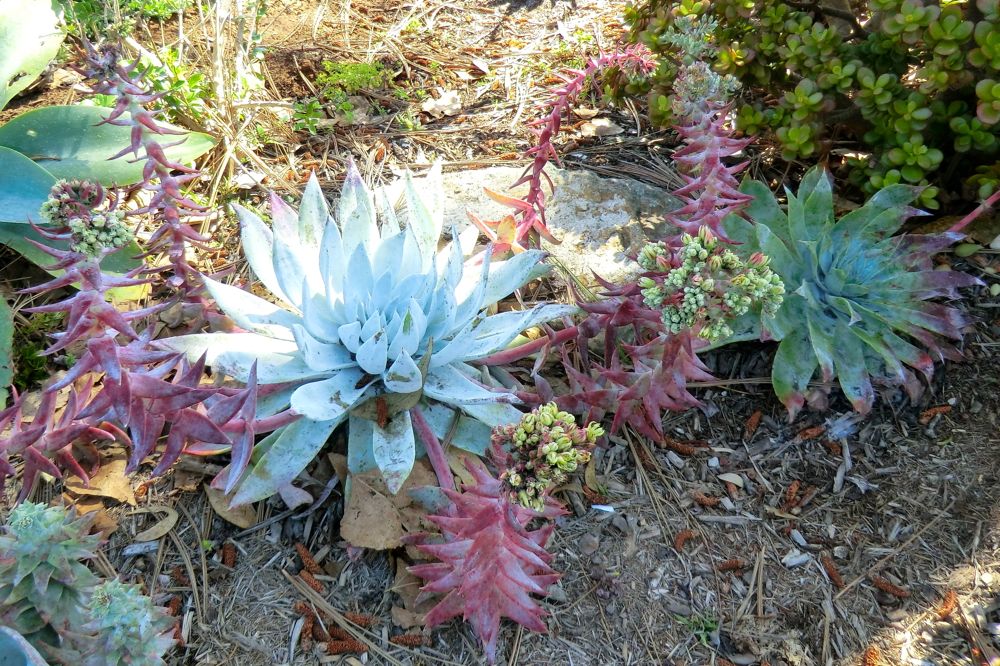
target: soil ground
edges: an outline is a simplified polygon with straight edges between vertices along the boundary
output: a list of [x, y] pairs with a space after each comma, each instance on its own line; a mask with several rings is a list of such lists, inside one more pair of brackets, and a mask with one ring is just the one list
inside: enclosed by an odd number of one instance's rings
[[[790, 425], [766, 382], [770, 347], [744, 346], [708, 358], [719, 381], [698, 389], [704, 407], [667, 418], [672, 445], [661, 449], [625, 431], [595, 455], [591, 478], [574, 482], [558, 495], [571, 507], [550, 544], [562, 579], [546, 600], [549, 634], [534, 634], [505, 623], [499, 643], [506, 664], [639, 665], [983, 664], [998, 658], [1000, 626], [1000, 430], [1000, 325], [996, 302], [984, 289], [965, 303], [980, 319], [965, 345], [966, 363], [943, 365], [919, 404], [887, 392], [869, 416], [855, 419], [836, 397], [826, 412], [807, 412]], [[270, 96], [285, 103], [309, 97], [322, 60], [380, 59], [398, 71], [394, 82], [404, 91], [458, 91], [463, 108], [455, 116], [421, 116], [422, 129], [403, 131], [391, 119], [360, 126], [339, 126], [316, 136], [288, 132], [264, 154], [270, 187], [293, 191], [302, 174], [313, 168], [332, 187], [352, 154], [373, 181], [440, 155], [450, 169], [523, 161], [532, 136], [524, 127], [579, 50], [612, 47], [620, 34], [622, 1], [461, 0], [422, 3], [274, 0], [259, 27], [266, 52], [264, 73]], [[456, 621], [425, 634], [426, 645], [409, 649], [387, 642], [409, 624], [415, 580], [404, 575], [407, 552], [354, 551], [339, 535], [343, 504], [338, 485], [315, 511], [285, 513], [279, 501], [258, 506], [255, 527], [242, 531], [215, 515], [200, 487], [216, 469], [212, 460], [188, 460], [169, 476], [147, 484], [143, 503], [174, 507], [180, 522], [152, 555], [127, 557], [133, 534], [155, 522], [148, 515], [112, 510], [119, 523], [102, 565], [147, 582], [159, 599], [180, 598], [184, 648], [173, 652], [173, 664], [481, 664], [481, 649], [468, 627]], [[558, 147], [569, 165], [628, 174], [662, 186], [676, 181], [665, 161], [673, 139], [649, 130], [640, 114], [626, 107], [610, 115], [626, 132], [615, 137], [585, 138], [571, 126]], [[376, 622], [362, 633], [369, 648], [365, 654], [334, 655], [298, 646], [301, 619], [291, 606], [303, 596], [291, 580], [301, 567], [292, 544], [302, 541], [320, 562], [325, 598], [335, 609], [372, 615]], [[417, 103], [388, 93], [376, 98], [390, 117]], [[20, 105], [63, 102], [68, 90], [45, 90]], [[333, 473], [324, 463], [311, 471], [316, 495]], [[233, 566], [223, 566], [218, 549], [225, 541], [237, 546]], [[980, 272], [994, 255], [961, 268]], [[954, 591], [954, 610], [942, 601]], [[575, 39], [574, 50], [556, 47]]]

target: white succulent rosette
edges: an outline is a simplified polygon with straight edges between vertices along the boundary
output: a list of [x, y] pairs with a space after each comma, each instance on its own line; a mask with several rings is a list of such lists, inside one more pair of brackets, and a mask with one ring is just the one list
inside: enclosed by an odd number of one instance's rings
[[487, 315], [485, 309], [546, 270], [541, 250], [526, 251], [504, 262], [490, 262], [488, 252], [480, 265], [466, 265], [461, 239], [453, 226], [451, 242], [438, 251], [445, 214], [439, 164], [417, 185], [408, 173], [403, 182], [407, 222], [404, 229], [388, 201], [381, 198], [378, 216], [373, 196], [352, 164], [343, 187], [335, 221], [315, 178], [309, 179], [298, 214], [277, 197], [272, 197], [272, 228], [248, 210], [236, 205], [245, 255], [254, 273], [280, 304], [275, 304], [239, 288], [206, 278], [206, 287], [221, 309], [247, 332], [198, 334], [171, 338], [163, 343], [193, 359], [205, 354], [213, 370], [246, 382], [256, 361], [259, 384], [289, 384], [275, 399], [261, 400], [260, 413], [284, 399], [301, 418], [258, 443], [246, 475], [230, 475], [234, 505], [259, 500], [285, 488], [317, 454], [337, 425], [349, 418], [349, 467], [354, 474], [378, 466], [391, 492], [396, 492], [408, 475], [421, 446], [412, 427], [409, 408], [418, 404], [439, 437], [448, 432], [452, 444], [481, 453], [487, 447], [491, 427], [516, 422], [521, 416], [514, 394], [477, 381], [481, 371], [468, 364], [505, 348], [525, 329], [577, 312], [571, 305], [543, 304], [526, 310]]

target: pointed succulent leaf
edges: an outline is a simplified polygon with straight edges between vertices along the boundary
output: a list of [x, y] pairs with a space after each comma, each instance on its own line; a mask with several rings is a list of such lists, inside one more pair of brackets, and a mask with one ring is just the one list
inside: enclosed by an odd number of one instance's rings
[[283, 301], [290, 304], [291, 302], [282, 290], [275, 273], [273, 262], [273, 233], [256, 214], [237, 204], [231, 204], [240, 222], [241, 236], [244, 254], [253, 272], [269, 291]]
[[242, 289], [213, 280], [209, 278], [204, 278], [205, 286], [220, 308], [241, 327], [255, 333], [259, 333], [284, 340], [291, 339], [291, 329], [300, 319], [292, 313]]
[[264, 499], [276, 493], [281, 487], [291, 483], [306, 467], [325, 445], [327, 440], [346, 415], [343, 411], [338, 418], [325, 421], [316, 421], [306, 418], [300, 419], [283, 428], [268, 450], [256, 460], [246, 478], [241, 481], [231, 503], [233, 507]]
[[291, 407], [295, 412], [315, 421], [325, 421], [340, 420], [362, 397], [372, 382], [358, 368], [350, 368], [338, 372], [329, 378], [305, 384], [294, 391], [291, 397]]
[[338, 206], [338, 216], [342, 230], [345, 254], [351, 254], [359, 244], [364, 246], [367, 252], [373, 252], [380, 241], [372, 195], [366, 186], [354, 162], [350, 159]]
[[390, 493], [396, 494], [402, 486], [412, 469], [415, 458], [415, 437], [409, 411], [402, 411], [393, 416], [385, 427], [373, 422], [372, 435], [372, 446], [375, 460]]

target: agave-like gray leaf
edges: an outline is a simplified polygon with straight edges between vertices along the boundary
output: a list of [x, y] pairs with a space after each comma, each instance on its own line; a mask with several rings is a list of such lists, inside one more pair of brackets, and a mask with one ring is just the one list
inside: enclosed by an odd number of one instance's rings
[[969, 320], [959, 309], [926, 300], [935, 297], [955, 298], [958, 288], [980, 284], [976, 278], [960, 272], [932, 270], [929, 253], [946, 247], [952, 236], [935, 237], [893, 236], [909, 217], [922, 213], [911, 206], [919, 190], [905, 185], [887, 186], [862, 205], [836, 221], [830, 175], [818, 167], [804, 175], [797, 195], [787, 193], [787, 211], [783, 211], [766, 185], [750, 180], [740, 190], [755, 197], [746, 210], [754, 225], [733, 215], [726, 219], [727, 234], [751, 251], [761, 251], [770, 258], [772, 269], [780, 275], [788, 292], [778, 313], [765, 324], [771, 337], [780, 341], [772, 372], [773, 388], [793, 416], [804, 404], [806, 388], [818, 368], [825, 382], [837, 378], [843, 392], [859, 412], [869, 411], [874, 399], [873, 382], [904, 386], [914, 396], [921, 385], [914, 371], [928, 379], [933, 371], [933, 357], [913, 343], [920, 343], [939, 358], [958, 356], [947, 340], [960, 340]]
[[[408, 210], [403, 228], [385, 200], [378, 207], [352, 163], [343, 187], [335, 221], [315, 178], [310, 178], [297, 213], [277, 197], [272, 197], [272, 229], [250, 210], [236, 206], [248, 261], [255, 274], [274, 296], [277, 304], [215, 281], [205, 280], [219, 307], [248, 333], [191, 335], [174, 338], [164, 344], [195, 358], [204, 353], [215, 370], [245, 381], [255, 359], [260, 385], [290, 382], [282, 393], [302, 419], [268, 441], [267, 450], [254, 456], [252, 467], [237, 486], [236, 499], [241, 502], [262, 498], [287, 485], [310, 461], [334, 427], [349, 417], [349, 461], [371, 461], [380, 468], [390, 489], [396, 491], [405, 480], [420, 448], [407, 411], [420, 400], [421, 410], [450, 409], [459, 419], [454, 437], [465, 438], [485, 432], [466, 425], [477, 422], [482, 429], [519, 420], [518, 401], [510, 391], [492, 389], [473, 379], [477, 371], [465, 364], [503, 349], [525, 329], [576, 312], [570, 305], [539, 305], [529, 310], [487, 316], [484, 311], [540, 273], [541, 251], [524, 252], [505, 262], [466, 265], [463, 248], [471, 249], [475, 238], [451, 228], [452, 242], [438, 249], [445, 216], [439, 164], [419, 185], [408, 175], [402, 186]], [[377, 399], [383, 413], [375, 423], [370, 401]], [[379, 229], [379, 207], [384, 220]]]

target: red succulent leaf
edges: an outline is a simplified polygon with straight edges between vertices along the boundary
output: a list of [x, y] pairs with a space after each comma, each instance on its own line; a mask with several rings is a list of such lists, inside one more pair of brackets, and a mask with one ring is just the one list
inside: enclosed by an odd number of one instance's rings
[[427, 626], [436, 626], [461, 615], [468, 622], [483, 643], [489, 663], [495, 663], [497, 639], [502, 618], [509, 618], [533, 631], [545, 632], [544, 611], [532, 595], [541, 595], [560, 577], [549, 565], [552, 556], [544, 549], [554, 525], [550, 522], [532, 531], [526, 527], [533, 518], [557, 516], [561, 511], [551, 501], [542, 515], [511, 503], [501, 493], [501, 483], [480, 466], [466, 465], [477, 481], [474, 485], [463, 486], [463, 492], [443, 489], [452, 502], [444, 514], [428, 516], [441, 530], [444, 542], [433, 543], [425, 533], [408, 538], [420, 551], [440, 561], [410, 567], [411, 572], [427, 581], [421, 592], [421, 597], [439, 594], [445, 595], [426, 617]]

